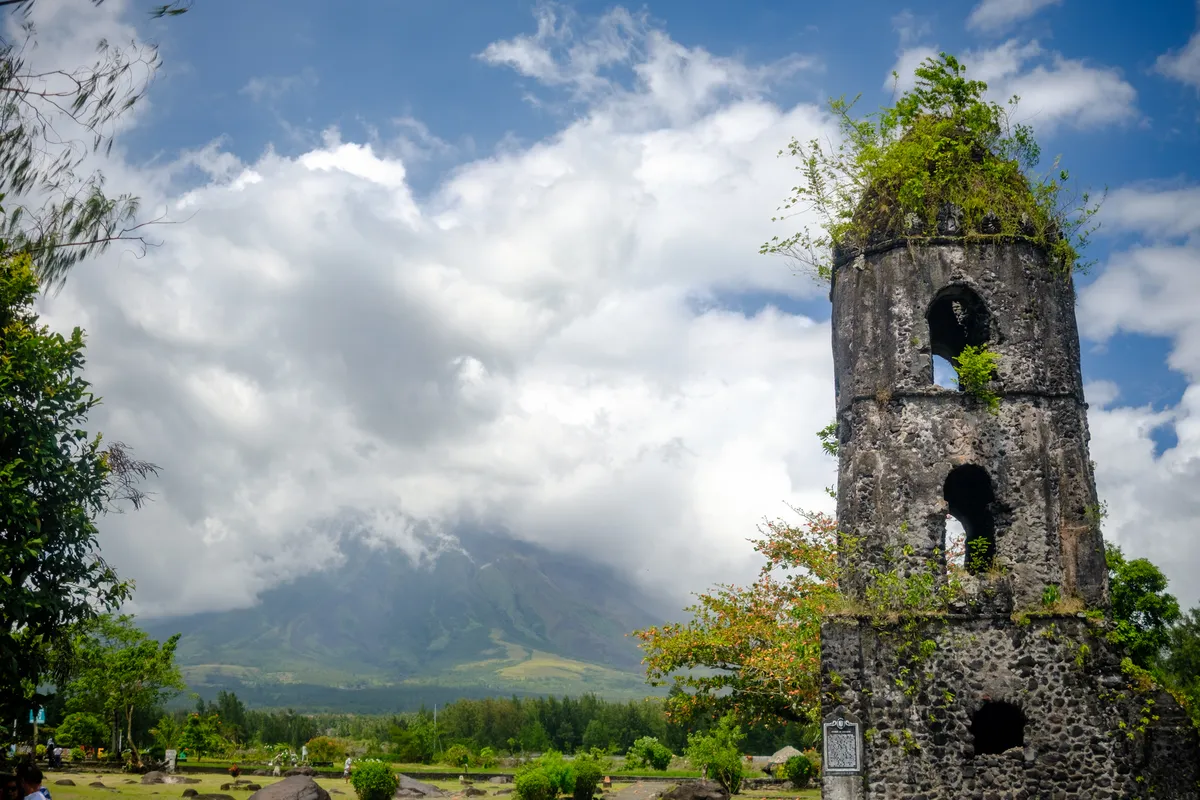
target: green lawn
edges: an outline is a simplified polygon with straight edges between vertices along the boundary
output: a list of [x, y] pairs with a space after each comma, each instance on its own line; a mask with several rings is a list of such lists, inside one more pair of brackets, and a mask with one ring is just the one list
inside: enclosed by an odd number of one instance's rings
[[[55, 800], [111, 800], [116, 796], [135, 798], [180, 798], [185, 789], [194, 789], [201, 794], [212, 793], [228, 794], [239, 800], [245, 800], [251, 793], [244, 789], [221, 790], [220, 786], [234, 780], [226, 775], [210, 774], [195, 774], [187, 776], [199, 779], [199, 783], [142, 785], [139, 776], [130, 776], [123, 773], [74, 772], [69, 773], [47, 772], [45, 783]], [[740, 796], [753, 800], [784, 800], [789, 797], [804, 800], [817, 800], [820, 796], [819, 790], [765, 790], [745, 793]], [[315, 780], [332, 794], [334, 800], [355, 800], [353, 789], [339, 777], [320, 777]], [[457, 780], [432, 780], [427, 782], [453, 793], [461, 788]], [[265, 786], [282, 779], [244, 774], [240, 777]], [[495, 796], [498, 789], [513, 787], [479, 783], [477, 787], [486, 789], [491, 796]], [[630, 785], [628, 781], [615, 780], [610, 794]], [[74, 780], [76, 786], [58, 786], [55, 781], [64, 778]], [[104, 784], [104, 788], [87, 786], [97, 780]], [[502, 796], [508, 800], [512, 794]]]

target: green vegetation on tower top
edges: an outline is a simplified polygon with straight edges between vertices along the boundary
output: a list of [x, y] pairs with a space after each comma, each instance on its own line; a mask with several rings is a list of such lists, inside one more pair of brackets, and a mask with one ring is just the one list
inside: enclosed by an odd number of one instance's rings
[[928, 58], [915, 70], [916, 84], [891, 106], [858, 120], [851, 115], [855, 101], [832, 99], [829, 106], [839, 125], [842, 143], [828, 147], [818, 139], [805, 144], [793, 139], [784, 152], [799, 158], [801, 178], [773, 221], [783, 220], [805, 211], [814, 211], [820, 224], [817, 233], [806, 228], [786, 238], [774, 237], [760, 248], [760, 253], [789, 255], [807, 266], [827, 281], [838, 258], [893, 239], [957, 238], [978, 240], [1024, 238], [1048, 249], [1055, 269], [1067, 274], [1087, 267], [1079, 255], [1095, 227], [1091, 221], [1098, 207], [1085, 192], [1077, 198], [1065, 190], [1070, 175], [1055, 162], [1046, 176], [1033, 174], [1042, 154], [1030, 127], [1011, 120], [1019, 99], [1014, 96], [1006, 108], [983, 99], [986, 83], [967, 79], [965, 65], [943, 52], [938, 58]]

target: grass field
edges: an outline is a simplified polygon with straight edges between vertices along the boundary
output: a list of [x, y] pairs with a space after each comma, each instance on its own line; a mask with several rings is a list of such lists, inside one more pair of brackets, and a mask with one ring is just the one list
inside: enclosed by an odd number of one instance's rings
[[[245, 800], [252, 793], [244, 789], [221, 790], [220, 786], [233, 780], [226, 775], [189, 775], [199, 779], [199, 783], [142, 785], [139, 778], [121, 773], [60, 773], [47, 773], [44, 784], [49, 789], [54, 800], [111, 800], [115, 797], [142, 798], [180, 798], [185, 789], [195, 789], [199, 794], [217, 793], [230, 795], [237, 800]], [[820, 796], [819, 790], [766, 790], [743, 793], [742, 797], [769, 800], [784, 800], [789, 797], [803, 800], [817, 800]], [[354, 790], [339, 777], [318, 777], [316, 782], [331, 793], [333, 800], [355, 800]], [[433, 780], [428, 782], [452, 793], [456, 793], [462, 788], [456, 780]], [[266, 786], [281, 779], [243, 774], [242, 778]], [[477, 786], [488, 790], [489, 796], [495, 796], [498, 790], [512, 786], [491, 786], [485, 783]], [[615, 780], [609, 796], [630, 785], [627, 781]], [[66, 778], [75, 782], [75, 786], [57, 786], [55, 781]], [[87, 785], [96, 781], [103, 783], [104, 788]], [[511, 794], [501, 795], [508, 800], [512, 798]]]

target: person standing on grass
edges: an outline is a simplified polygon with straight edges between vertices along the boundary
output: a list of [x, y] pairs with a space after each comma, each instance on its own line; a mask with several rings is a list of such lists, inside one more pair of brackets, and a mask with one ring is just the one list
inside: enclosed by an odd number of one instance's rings
[[348, 783], [350, 778], [352, 766], [352, 758], [348, 756], [344, 763], [344, 770], [343, 775], [344, 781]]

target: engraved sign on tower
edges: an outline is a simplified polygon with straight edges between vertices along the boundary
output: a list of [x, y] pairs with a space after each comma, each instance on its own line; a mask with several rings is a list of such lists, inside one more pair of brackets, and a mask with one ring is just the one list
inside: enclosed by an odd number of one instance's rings
[[[842, 591], [860, 602], [823, 623], [821, 672], [825, 743], [824, 796], [876, 800], [899, 798], [1073, 798], [1200, 797], [1200, 741], [1186, 714], [1168, 693], [1139, 683], [1121, 668], [1122, 653], [1107, 640], [1107, 572], [1091, 461], [1071, 271], [1055, 262], [1055, 233], [1035, 232], [1025, 219], [1018, 230], [1001, 230], [995, 210], [941, 203], [929, 217], [897, 220], [860, 207], [857, 217], [868, 228], [854, 246], [835, 249], [831, 290], [839, 469], [837, 502], [842, 551]], [[959, 587], [944, 607], [882, 615], [870, 612], [873, 587], [923, 574]], [[934, 385], [934, 356], [953, 363], [983, 349], [994, 356], [984, 391], [970, 392]], [[958, 571], [947, 560], [947, 516], [957, 519], [965, 533], [967, 555]], [[863, 204], [886, 202], [867, 191]]]

